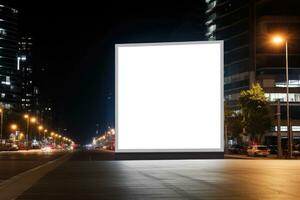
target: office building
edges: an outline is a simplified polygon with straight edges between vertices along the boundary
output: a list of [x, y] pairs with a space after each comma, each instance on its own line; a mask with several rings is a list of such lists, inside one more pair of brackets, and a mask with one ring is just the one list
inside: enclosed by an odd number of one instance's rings
[[[286, 128], [286, 115], [285, 52], [285, 46], [276, 46], [270, 43], [272, 35], [279, 33], [284, 34], [288, 41], [289, 45], [289, 96], [291, 117], [293, 134], [296, 139], [300, 137], [300, 42], [300, 20], [299, 11], [300, 1], [294, 0], [224, 0], [206, 0], [207, 6], [206, 12], [207, 18], [205, 23], [207, 28], [206, 36], [208, 40], [224, 40], [224, 97], [232, 109], [238, 109], [238, 102], [240, 91], [245, 90], [250, 88], [252, 84], [257, 82], [261, 84], [265, 91], [266, 95], [271, 102], [274, 112], [276, 107], [276, 100], [279, 99], [281, 103], [281, 111], [283, 138], [287, 137]], [[266, 135], [266, 142], [268, 143], [276, 140], [275, 126]]]
[[18, 11], [15, 9], [4, 5], [0, 5], [0, 101], [1, 107], [4, 107], [5, 109], [20, 110], [21, 90], [21, 79], [20, 70], [17, 65], [18, 61], [17, 57], [18, 49], [18, 38], [19, 40], [18, 31]]
[[21, 104], [23, 111], [29, 113], [36, 114], [35, 112], [37, 101], [38, 89], [34, 86], [33, 79], [33, 74], [32, 53], [32, 38], [30, 37], [21, 37], [19, 41], [19, 50], [17, 60], [18, 58], [18, 67], [20, 70], [22, 78], [22, 91]]

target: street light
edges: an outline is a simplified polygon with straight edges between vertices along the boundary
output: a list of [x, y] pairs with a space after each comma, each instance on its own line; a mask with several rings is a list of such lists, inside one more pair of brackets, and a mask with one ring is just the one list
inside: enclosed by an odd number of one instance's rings
[[38, 131], [39, 137], [38, 135], [39, 139], [40, 141], [40, 136], [42, 129], [43, 131], [43, 127], [44, 126], [40, 125], [38, 127]]
[[33, 116], [30, 120], [31, 123], [35, 123], [36, 122], [36, 118], [34, 117]]
[[16, 131], [18, 127], [17, 126], [16, 124], [11, 124], [11, 126], [10, 126], [13, 131]]
[[29, 134], [29, 115], [27, 114], [25, 114], [24, 117], [26, 120], [26, 142], [28, 146]]
[[18, 127], [16, 124], [11, 124], [10, 127], [11, 129], [14, 133], [13, 139], [14, 137], [13, 142], [15, 142], [17, 138], [16, 139], [17, 136], [16, 131]]
[[287, 100], [286, 100], [287, 118], [287, 128], [288, 146], [288, 157], [291, 158], [292, 158], [292, 148], [293, 140], [290, 129], [290, 125], [289, 106], [289, 81], [288, 62], [288, 39], [281, 35], [274, 35], [272, 38], [272, 42], [277, 45], [285, 44], [285, 59], [286, 77], [286, 94]]
[[[34, 124], [35, 122], [36, 124], [36, 120], [37, 121], [35, 117], [31, 117], [30, 120], [30, 122]], [[32, 134], [32, 138], [34, 135], [34, 131]]]
[[44, 141], [46, 138], [46, 133], [49, 131], [46, 129], [44, 129]]

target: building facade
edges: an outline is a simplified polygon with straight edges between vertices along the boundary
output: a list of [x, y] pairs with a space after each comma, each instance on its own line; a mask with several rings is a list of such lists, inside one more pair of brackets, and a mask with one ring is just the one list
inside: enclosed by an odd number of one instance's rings
[[35, 112], [37, 101], [38, 89], [34, 86], [33, 79], [33, 75], [32, 54], [32, 38], [30, 37], [21, 37], [18, 44], [19, 44], [19, 50], [17, 58], [18, 62], [18, 67], [20, 70], [22, 78], [22, 93], [21, 102], [22, 110], [25, 112], [29, 113], [36, 114]]
[[[287, 137], [286, 116], [286, 109], [285, 58], [285, 46], [275, 46], [270, 42], [272, 35], [280, 33], [284, 35], [287, 39], [289, 44], [289, 88], [290, 114], [292, 121], [292, 128], [295, 140], [300, 138], [300, 42], [300, 18], [298, 9], [300, 5], [300, 1], [294, 0], [285, 0], [287, 1], [276, 0], [206, 0], [207, 6], [206, 12], [207, 18], [205, 23], [207, 28], [206, 36], [208, 40], [224, 40], [224, 98], [233, 109], [237, 109], [239, 96], [241, 90], [249, 89], [253, 83], [259, 82], [265, 90], [266, 95], [271, 102], [274, 112], [276, 108], [276, 102], [279, 98], [281, 106], [282, 132], [283, 138]], [[269, 143], [276, 141], [276, 129], [274, 125], [268, 134], [266, 134], [266, 142]]]
[[21, 78], [20, 71], [17, 65], [18, 61], [17, 59], [18, 47], [18, 38], [19, 40], [18, 31], [18, 11], [15, 9], [4, 5], [0, 5], [0, 102], [1, 106], [7, 109], [18, 110], [20, 109], [21, 93], [21, 85], [22, 83]]

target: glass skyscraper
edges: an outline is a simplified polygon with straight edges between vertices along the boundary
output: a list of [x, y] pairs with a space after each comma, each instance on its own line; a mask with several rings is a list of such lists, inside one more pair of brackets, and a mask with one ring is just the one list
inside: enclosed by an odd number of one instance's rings
[[[283, 137], [286, 136], [286, 103], [285, 64], [285, 46], [275, 46], [271, 44], [271, 36], [275, 33], [280, 33], [286, 35], [289, 43], [289, 92], [290, 110], [292, 122], [292, 128], [295, 138], [300, 137], [300, 34], [300, 20], [299, 11], [300, 1], [294, 0], [206, 0], [207, 5], [206, 14], [207, 18], [205, 23], [207, 28], [206, 34], [207, 40], [224, 40], [224, 97], [233, 110], [238, 108], [238, 99], [241, 90], [249, 89], [253, 83], [259, 82], [265, 90], [267, 96], [271, 102], [275, 112], [277, 98], [281, 103], [281, 112]], [[266, 134], [268, 142], [276, 139], [275, 126]]]
[[17, 23], [18, 15], [18, 11], [15, 9], [4, 5], [0, 5], [0, 101], [0, 105], [6, 109], [11, 109], [16, 110], [20, 109], [21, 91], [21, 86], [22, 82], [21, 79], [20, 70], [18, 67], [18, 61], [17, 57], [18, 49], [18, 38], [19, 40], [18, 31], [18, 21]]

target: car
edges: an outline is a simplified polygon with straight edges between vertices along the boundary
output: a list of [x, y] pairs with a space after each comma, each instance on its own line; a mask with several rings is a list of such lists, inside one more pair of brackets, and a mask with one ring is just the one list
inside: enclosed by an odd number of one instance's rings
[[249, 146], [247, 151], [247, 155], [250, 156], [262, 156], [266, 157], [270, 154], [270, 150], [266, 147], [268, 146], [262, 145], [252, 145], [254, 146]]
[[278, 145], [269, 145], [268, 148], [270, 150], [270, 154], [277, 154], [278, 151], [277, 146]]
[[245, 154], [247, 150], [246, 146], [242, 145], [235, 144], [228, 148], [228, 152], [231, 154]]
[[53, 151], [53, 150], [52, 146], [48, 145], [43, 147], [40, 149], [44, 152], [49, 152]]
[[19, 149], [18, 145], [11, 143], [6, 143], [6, 144], [2, 146], [2, 150], [5, 151], [18, 151]]
[[41, 146], [38, 144], [32, 144], [31, 147], [33, 149], [41, 149]]

